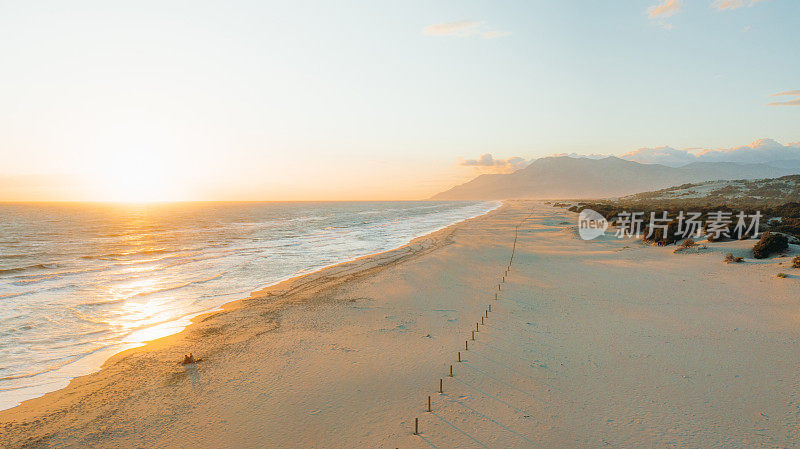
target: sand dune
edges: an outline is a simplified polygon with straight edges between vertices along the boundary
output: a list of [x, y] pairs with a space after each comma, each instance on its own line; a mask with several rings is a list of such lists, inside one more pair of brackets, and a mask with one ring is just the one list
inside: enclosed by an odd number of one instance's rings
[[[786, 258], [759, 263], [723, 264], [721, 254], [732, 244], [713, 244], [707, 253], [682, 254], [610, 238], [585, 243], [574, 235], [572, 213], [531, 202], [510, 202], [497, 211], [447, 228], [397, 250], [345, 264], [287, 282], [227, 306], [223, 312], [201, 317], [185, 331], [109, 359], [100, 372], [74, 380], [69, 387], [0, 413], [0, 429], [4, 445], [242, 447], [796, 447], [800, 438], [800, 280], [775, 278], [777, 271], [791, 272]], [[501, 282], [513, 247], [515, 226], [531, 214], [520, 228], [513, 265], [505, 283]], [[205, 361], [184, 367], [178, 363], [189, 350]], [[415, 417], [421, 434], [413, 435]]]

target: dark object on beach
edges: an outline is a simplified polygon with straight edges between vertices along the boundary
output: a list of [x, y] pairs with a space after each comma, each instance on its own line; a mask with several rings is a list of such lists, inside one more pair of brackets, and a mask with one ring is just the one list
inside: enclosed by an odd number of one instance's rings
[[800, 269], [800, 256], [795, 256], [792, 260], [792, 268], [799, 269]]
[[762, 259], [768, 257], [770, 254], [780, 252], [788, 248], [788, 239], [785, 235], [769, 232], [765, 232], [759, 241], [754, 245], [753, 249], [754, 257], [758, 259]]
[[743, 257], [734, 257], [732, 253], [727, 253], [724, 258], [724, 262], [727, 263], [735, 262], [736, 263], [742, 263], [743, 261]]
[[786, 278], [789, 276], [785, 273], [782, 273], [782, 272], [775, 275], [779, 278]]
[[197, 358], [196, 360], [191, 352], [190, 353], [185, 355], [183, 360], [180, 364], [184, 365], [192, 364], [203, 361], [203, 358]]

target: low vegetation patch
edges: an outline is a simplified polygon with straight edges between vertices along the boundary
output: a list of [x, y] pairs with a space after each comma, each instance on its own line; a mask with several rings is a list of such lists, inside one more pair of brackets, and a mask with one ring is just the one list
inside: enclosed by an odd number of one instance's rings
[[743, 257], [737, 257], [735, 256], [731, 253], [727, 253], [724, 258], [724, 262], [727, 263], [741, 263], [744, 261]]
[[699, 244], [692, 239], [691, 238], [687, 238], [677, 246], [673, 253], [692, 252], [700, 252], [701, 250], [708, 249], [707, 245], [703, 244]]
[[800, 256], [795, 256], [792, 260], [792, 268], [799, 269], [800, 269]]
[[758, 259], [767, 258], [770, 254], [782, 252], [788, 248], [788, 239], [785, 235], [769, 232], [765, 232], [759, 241], [754, 245], [753, 250], [754, 257]]

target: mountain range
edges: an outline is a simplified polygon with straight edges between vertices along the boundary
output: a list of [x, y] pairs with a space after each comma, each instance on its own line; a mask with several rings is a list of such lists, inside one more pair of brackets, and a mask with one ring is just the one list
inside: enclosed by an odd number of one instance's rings
[[507, 174], [483, 174], [467, 182], [435, 195], [430, 199], [437, 200], [488, 200], [522, 198], [599, 198], [614, 197], [689, 183], [717, 180], [752, 179], [773, 178], [800, 173], [800, 163], [796, 161], [775, 161], [770, 163], [742, 164], [730, 162], [697, 162], [679, 167], [674, 167], [658, 164], [644, 164], [612, 156], [599, 159], [560, 156], [539, 158], [526, 167]]

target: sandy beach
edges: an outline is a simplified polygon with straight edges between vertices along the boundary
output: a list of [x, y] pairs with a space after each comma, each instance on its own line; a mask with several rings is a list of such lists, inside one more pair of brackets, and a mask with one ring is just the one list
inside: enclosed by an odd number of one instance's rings
[[[575, 214], [537, 202], [510, 201], [498, 210], [420, 238], [401, 248], [336, 266], [279, 284], [225, 306], [223, 311], [199, 317], [184, 331], [112, 357], [99, 372], [73, 380], [68, 387], [0, 413], [0, 438], [4, 447], [90, 446], [95, 447], [583, 447], [800, 447], [800, 280], [786, 257], [755, 261], [746, 255], [753, 242], [717, 243], [702, 253], [673, 254], [674, 247], [651, 247], [611, 237], [586, 242], [576, 237]], [[722, 264], [725, 252], [746, 256], [743, 264]], [[516, 225], [520, 224], [513, 265], [503, 281], [512, 250]], [[204, 361], [184, 366], [179, 363], [188, 351]], [[778, 272], [790, 273], [787, 279], [775, 278]], [[413, 434], [417, 418], [421, 435]]]

